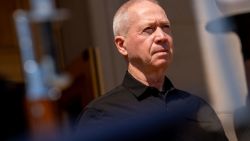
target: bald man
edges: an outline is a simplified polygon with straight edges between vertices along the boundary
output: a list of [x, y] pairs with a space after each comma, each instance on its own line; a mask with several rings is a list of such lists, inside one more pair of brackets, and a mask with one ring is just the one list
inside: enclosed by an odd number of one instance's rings
[[171, 32], [171, 24], [164, 9], [159, 5], [157, 1], [151, 0], [129, 0], [122, 5], [115, 14], [113, 21], [114, 42], [118, 51], [124, 58], [127, 63], [127, 69], [122, 84], [113, 89], [102, 96], [96, 99], [86, 106], [80, 116], [76, 139], [97, 140], [139, 140], [152, 140], [185, 141], [225, 141], [227, 140], [219, 119], [210, 105], [200, 98], [189, 93], [175, 88], [166, 75], [167, 70], [173, 59], [173, 51], [174, 47]]

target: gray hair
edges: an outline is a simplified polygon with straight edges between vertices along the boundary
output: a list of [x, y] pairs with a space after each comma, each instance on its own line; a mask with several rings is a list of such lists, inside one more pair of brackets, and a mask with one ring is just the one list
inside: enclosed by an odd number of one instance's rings
[[123, 35], [123, 36], [127, 34], [130, 24], [130, 17], [129, 8], [136, 4], [137, 4], [143, 1], [148, 1], [156, 4], [159, 5], [157, 1], [155, 0], [129, 0], [121, 6], [117, 11], [113, 19], [113, 32], [114, 36], [116, 36]]

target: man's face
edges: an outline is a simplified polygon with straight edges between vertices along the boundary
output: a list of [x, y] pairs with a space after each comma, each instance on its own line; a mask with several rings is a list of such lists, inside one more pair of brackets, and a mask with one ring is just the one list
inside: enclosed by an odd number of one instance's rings
[[143, 2], [131, 8], [130, 17], [131, 18], [129, 26], [128, 32], [124, 39], [124, 46], [127, 52], [127, 58], [130, 64], [136, 67], [145, 71], [151, 71], [157, 69], [166, 69], [172, 60], [173, 56], [173, 41], [171, 35], [170, 27], [170, 23], [163, 9], [157, 5], [147, 2]]

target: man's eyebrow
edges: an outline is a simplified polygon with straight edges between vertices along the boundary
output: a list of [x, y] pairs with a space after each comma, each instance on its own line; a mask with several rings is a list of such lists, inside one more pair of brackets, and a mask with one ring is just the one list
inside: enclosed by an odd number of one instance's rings
[[166, 25], [170, 26], [172, 24], [168, 21], [159, 21], [161, 22], [157, 23], [158, 24], [161, 26], [166, 26]]
[[163, 21], [160, 23], [169, 24], [170, 26], [170, 21], [166, 20], [167, 21]]

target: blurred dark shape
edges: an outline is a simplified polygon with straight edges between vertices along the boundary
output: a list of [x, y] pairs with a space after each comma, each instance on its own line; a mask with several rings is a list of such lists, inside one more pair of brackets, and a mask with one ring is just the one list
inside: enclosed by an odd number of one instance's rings
[[238, 141], [249, 141], [250, 139], [250, 98], [249, 94], [250, 88], [250, 27], [249, 29], [250, 21], [250, 13], [243, 13], [239, 14], [236, 14], [231, 16], [227, 16], [222, 18], [218, 18], [217, 20], [212, 21], [207, 24], [206, 28], [209, 32], [214, 33], [224, 33], [233, 32], [237, 34], [240, 40], [242, 53], [244, 60], [244, 64], [246, 76], [248, 91], [247, 97], [246, 99], [246, 103], [245, 107], [242, 107], [236, 110], [234, 114], [234, 123], [236, 134]]
[[60, 106], [59, 107], [67, 114], [70, 125], [71, 126], [73, 127], [79, 115], [82, 110], [88, 103], [101, 94], [101, 90], [100, 86], [101, 81], [99, 81], [98, 67], [97, 60], [98, 55], [97, 53], [97, 49], [93, 48], [88, 48], [84, 50], [83, 51], [80, 56], [76, 57], [69, 65], [67, 65], [65, 69], [68, 74], [72, 77], [72, 81], [71, 85], [62, 91], [62, 95], [58, 102]]
[[3, 109], [3, 111], [1, 115], [1, 136], [0, 140], [12, 140], [24, 137], [26, 133], [27, 129], [27, 122], [25, 116], [24, 102], [25, 96], [25, 87], [23, 83], [15, 82], [13, 82], [4, 78], [0, 76], [0, 86], [1, 102], [1, 106]]
[[[65, 71], [71, 75], [73, 80], [70, 86], [63, 90], [59, 99], [55, 101], [55, 103], [59, 111], [58, 115], [60, 118], [60, 131], [62, 131], [60, 135], [63, 137], [70, 133], [73, 128], [74, 123], [83, 108], [100, 93], [100, 88], [97, 83], [100, 83], [100, 81], [94, 80], [93, 76], [98, 77], [95, 73], [97, 68], [95, 58], [97, 54], [95, 54], [96, 49], [87, 49], [82, 52], [82, 54], [76, 58], [67, 66], [66, 65]], [[1, 131], [0, 140], [7, 141], [30, 141], [30, 130], [29, 123], [32, 119], [29, 117], [27, 117], [27, 110], [25, 106], [27, 100], [25, 82], [15, 82], [11, 81], [0, 75], [0, 84], [1, 104], [2, 110], [0, 126], [1, 124]], [[50, 139], [45, 136], [40, 139], [50, 141]], [[63, 138], [57, 139], [62, 140]], [[72, 137], [70, 135], [70, 140]], [[39, 125], [39, 123], [36, 124]]]
[[207, 31], [211, 32], [212, 33], [223, 33], [234, 32], [238, 35], [241, 42], [243, 57], [244, 57], [244, 61], [246, 61], [250, 59], [250, 27], [249, 29], [250, 21], [250, 13], [242, 13], [244, 14], [240, 14], [226, 17], [219, 18], [213, 21], [208, 23], [206, 27]]

